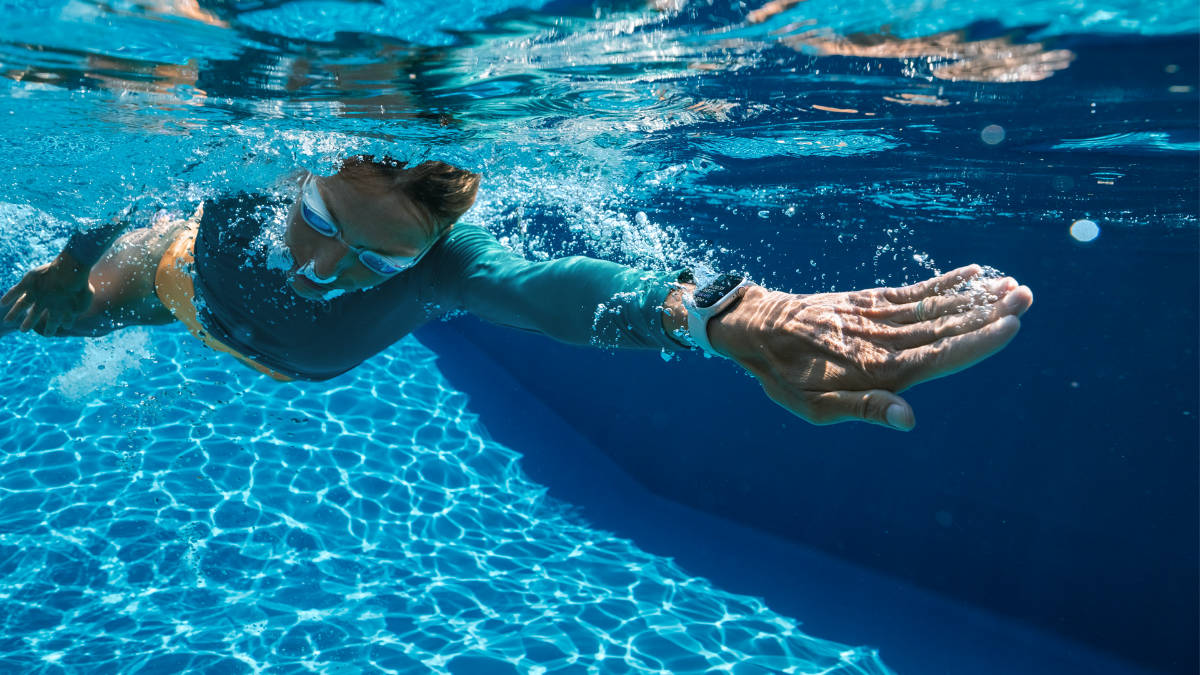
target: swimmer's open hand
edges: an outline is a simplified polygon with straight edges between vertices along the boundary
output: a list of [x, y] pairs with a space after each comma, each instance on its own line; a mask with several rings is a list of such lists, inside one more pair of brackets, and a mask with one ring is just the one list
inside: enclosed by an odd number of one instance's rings
[[29, 271], [17, 284], [0, 298], [0, 311], [10, 306], [2, 319], [5, 324], [20, 323], [19, 328], [22, 332], [34, 329], [44, 335], [55, 335], [59, 329], [72, 326], [77, 318], [90, 306], [95, 291], [88, 282], [89, 269], [81, 266], [68, 255], [62, 254], [52, 262]]
[[1009, 277], [982, 279], [982, 268], [974, 264], [912, 286], [799, 296], [752, 286], [737, 306], [709, 323], [709, 338], [715, 348], [734, 359], [759, 379], [768, 395], [777, 403], [816, 425], [859, 419], [907, 431], [916, 424], [911, 406], [896, 393], [923, 381], [945, 376], [973, 365], [1002, 349], [1018, 332], [1021, 316], [1032, 303], [1032, 291]]

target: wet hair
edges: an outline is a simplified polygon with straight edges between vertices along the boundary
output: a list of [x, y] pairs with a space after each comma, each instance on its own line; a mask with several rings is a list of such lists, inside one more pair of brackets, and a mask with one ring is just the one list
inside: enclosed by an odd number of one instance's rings
[[377, 159], [372, 155], [361, 154], [345, 158], [337, 175], [359, 187], [370, 190], [383, 186], [387, 189], [398, 189], [434, 220], [434, 234], [439, 234], [459, 219], [474, 204], [481, 176], [441, 161], [426, 161], [408, 169], [407, 163], [388, 156]]

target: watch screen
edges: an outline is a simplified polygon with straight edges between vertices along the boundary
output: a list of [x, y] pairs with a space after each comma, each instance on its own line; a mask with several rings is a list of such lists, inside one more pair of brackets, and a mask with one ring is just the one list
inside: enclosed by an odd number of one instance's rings
[[741, 275], [725, 273], [721, 275], [711, 283], [694, 292], [694, 302], [698, 308], [709, 308], [739, 285], [746, 278]]

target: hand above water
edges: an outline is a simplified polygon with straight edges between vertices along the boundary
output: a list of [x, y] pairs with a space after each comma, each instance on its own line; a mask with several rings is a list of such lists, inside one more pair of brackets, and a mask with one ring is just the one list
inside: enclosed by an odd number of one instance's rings
[[73, 325], [76, 319], [89, 308], [94, 294], [94, 289], [88, 281], [89, 269], [80, 265], [68, 254], [62, 254], [52, 262], [30, 270], [18, 283], [0, 298], [0, 311], [11, 305], [3, 317], [3, 323], [9, 326], [0, 326], [0, 334], [13, 324], [20, 322], [19, 329], [25, 331], [36, 328], [42, 335], [55, 335], [59, 329]]
[[954, 373], [982, 360], [1002, 349], [1018, 332], [1020, 316], [1032, 305], [1032, 291], [1009, 277], [984, 279], [982, 267], [973, 264], [912, 286], [798, 296], [751, 286], [737, 306], [709, 322], [708, 333], [713, 347], [742, 365], [760, 381], [769, 397], [797, 415], [817, 425], [859, 419], [907, 431], [916, 424], [912, 407], [896, 393], [919, 383]]

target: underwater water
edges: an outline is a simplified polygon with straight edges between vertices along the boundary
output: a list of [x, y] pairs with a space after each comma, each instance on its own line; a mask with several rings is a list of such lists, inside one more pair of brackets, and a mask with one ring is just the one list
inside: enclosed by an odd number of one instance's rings
[[[1015, 345], [985, 365], [913, 394], [921, 427], [880, 458], [878, 430], [797, 427], [807, 447], [759, 472], [814, 477], [802, 490], [739, 477], [739, 490], [707, 490], [705, 467], [735, 475], [779, 443], [765, 397], [738, 399], [738, 414], [764, 423], [739, 432], [737, 446], [660, 443], [669, 414], [617, 427], [638, 478], [681, 502], [800, 541], [1164, 672], [1195, 672], [1196, 572], [1198, 39], [1200, 12], [1193, 2], [1037, 1], [1015, 3], [650, 1], [355, 1], [59, 0], [0, 4], [0, 185], [0, 286], [53, 257], [69, 235], [136, 203], [139, 217], [188, 213], [203, 199], [238, 190], [279, 189], [278, 177], [299, 165], [321, 173], [356, 151], [454, 162], [485, 174], [478, 205], [467, 215], [531, 260], [581, 253], [651, 269], [743, 270], [770, 287], [806, 292], [912, 282], [971, 261], [991, 264], [1031, 285], [1037, 300]], [[607, 533], [527, 476], [521, 453], [491, 437], [466, 394], [447, 381], [420, 332], [331, 383], [281, 385], [249, 372], [175, 328], [131, 329], [96, 341], [0, 337], [0, 581], [0, 672], [67, 672], [892, 672], [882, 637], [846, 647], [838, 634], [808, 634], [775, 604], [694, 575], [660, 546]], [[600, 395], [547, 375], [531, 375], [527, 388], [596, 440], [614, 433], [607, 411], [705, 403], [661, 388]], [[559, 352], [522, 343], [496, 345], [497, 362], [535, 374]], [[918, 513], [944, 549], [884, 535], [896, 514]], [[637, 381], [641, 368], [603, 350], [588, 356], [614, 380]], [[703, 380], [712, 364], [686, 359], [656, 365], [680, 381]], [[818, 517], [781, 521], [807, 499], [822, 503]]]
[[334, 385], [281, 385], [248, 371], [234, 371], [172, 329], [160, 338], [138, 328], [64, 350], [30, 342], [15, 348], [8, 376], [39, 387], [7, 399], [0, 568], [4, 574], [4, 670], [22, 672], [458, 672], [474, 658], [493, 664], [479, 672], [698, 672], [711, 668], [752, 667], [754, 672], [889, 673], [874, 653], [810, 638], [755, 599], [730, 595], [625, 541], [587, 527], [522, 474], [516, 452], [490, 441], [467, 406], [467, 397], [446, 385], [429, 350], [410, 338]]

